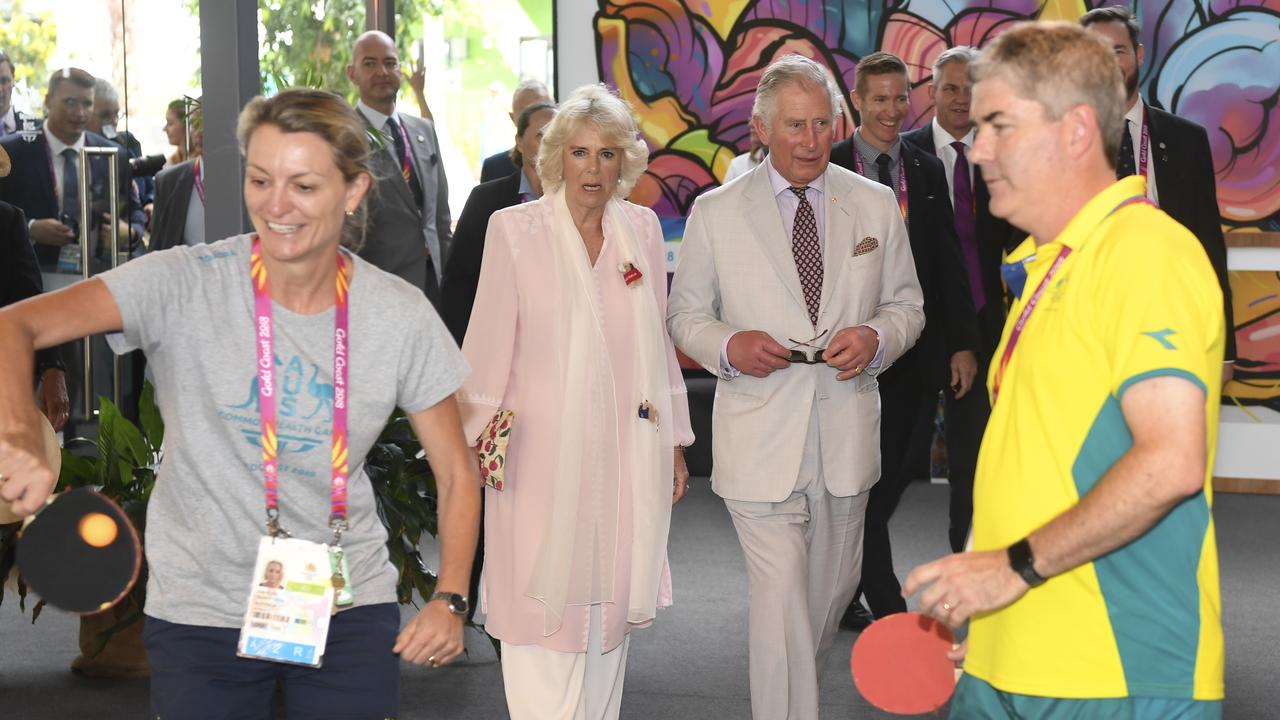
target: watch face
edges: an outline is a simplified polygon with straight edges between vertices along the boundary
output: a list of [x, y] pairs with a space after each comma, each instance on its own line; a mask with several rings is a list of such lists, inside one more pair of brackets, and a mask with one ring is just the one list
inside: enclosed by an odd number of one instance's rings
[[460, 615], [465, 615], [469, 609], [469, 605], [467, 600], [464, 596], [454, 593], [448, 596], [448, 605], [451, 612]]

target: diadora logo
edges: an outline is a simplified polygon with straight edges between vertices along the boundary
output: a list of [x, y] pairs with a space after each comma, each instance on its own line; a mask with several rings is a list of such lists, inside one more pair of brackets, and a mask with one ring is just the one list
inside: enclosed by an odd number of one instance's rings
[[1177, 333], [1176, 331], [1168, 328], [1160, 330], [1143, 332], [1142, 334], [1156, 340], [1164, 348], [1168, 350], [1177, 350], [1176, 346], [1168, 339]]
[[[333, 414], [334, 387], [331, 383], [319, 381], [319, 367], [310, 362], [309, 378], [301, 357], [295, 356], [286, 364], [275, 354], [276, 399], [278, 450], [281, 457], [287, 452], [299, 453], [309, 451], [326, 441], [331, 433]], [[259, 395], [259, 375], [254, 373], [242, 402], [224, 404], [231, 411], [220, 411], [220, 417], [236, 425], [247, 441], [256, 448], [260, 443], [261, 425]]]

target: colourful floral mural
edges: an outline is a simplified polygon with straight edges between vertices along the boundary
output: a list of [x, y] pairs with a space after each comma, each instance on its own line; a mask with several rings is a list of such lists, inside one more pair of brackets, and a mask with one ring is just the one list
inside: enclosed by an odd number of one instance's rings
[[[760, 74], [773, 58], [794, 51], [828, 66], [846, 97], [854, 84], [854, 68], [859, 58], [879, 48], [897, 54], [908, 63], [912, 82], [912, 111], [906, 126], [915, 127], [930, 121], [933, 112], [927, 92], [933, 60], [950, 45], [982, 46], [1013, 22], [1033, 18], [1073, 20], [1103, 0], [668, 0], [601, 0], [594, 20], [599, 76], [628, 99], [639, 114], [642, 133], [652, 152], [649, 171], [636, 186], [631, 199], [653, 207], [663, 220], [669, 240], [682, 236], [684, 218], [697, 195], [719, 184], [732, 157], [748, 149], [750, 107]], [[1130, 5], [1142, 22], [1146, 58], [1141, 77], [1143, 95], [1153, 103], [1202, 124], [1210, 133], [1223, 224], [1240, 229], [1280, 230], [1280, 10], [1280, 0], [1140, 0]], [[836, 130], [842, 137], [853, 130], [847, 114]]]

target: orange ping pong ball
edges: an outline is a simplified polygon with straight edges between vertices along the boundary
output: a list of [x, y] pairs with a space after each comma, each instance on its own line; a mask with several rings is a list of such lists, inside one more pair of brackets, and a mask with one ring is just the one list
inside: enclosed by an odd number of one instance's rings
[[94, 512], [88, 514], [81, 519], [78, 529], [81, 538], [89, 545], [96, 548], [103, 548], [113, 543], [118, 534], [118, 527], [116, 521], [107, 515], [99, 512]]

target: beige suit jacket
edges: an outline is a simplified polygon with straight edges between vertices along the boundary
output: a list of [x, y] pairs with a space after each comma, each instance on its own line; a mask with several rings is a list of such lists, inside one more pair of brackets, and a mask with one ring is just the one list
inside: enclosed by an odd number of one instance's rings
[[831, 164], [825, 172], [824, 274], [817, 330], [828, 329], [823, 345], [841, 328], [865, 324], [878, 330], [883, 348], [882, 365], [848, 381], [836, 381], [837, 370], [825, 365], [796, 364], [761, 379], [745, 375], [730, 379], [720, 372], [720, 352], [726, 337], [739, 330], [762, 330], [784, 345], [813, 337], [798, 272], [764, 162], [742, 177], [697, 199], [688, 220], [668, 305], [668, 325], [675, 345], [718, 377], [713, 418], [713, 490], [726, 499], [774, 503], [786, 499], [795, 485], [813, 404], [817, 403], [823, 473], [828, 490], [837, 497], [865, 493], [880, 476], [880, 400], [876, 376], [913, 345], [924, 326], [923, 301], [903, 220], [892, 190]]

